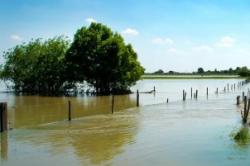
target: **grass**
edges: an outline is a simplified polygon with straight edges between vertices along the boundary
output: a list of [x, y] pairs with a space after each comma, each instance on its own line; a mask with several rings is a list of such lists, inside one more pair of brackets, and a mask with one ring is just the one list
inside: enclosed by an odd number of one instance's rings
[[144, 75], [143, 74], [142, 79], [231, 79], [240, 78], [240, 76], [236, 75], [159, 75], [149, 74], [151, 75], [147, 74], [149, 75]]
[[248, 127], [243, 127], [234, 135], [234, 139], [236, 143], [240, 145], [249, 144], [250, 140], [250, 136]]

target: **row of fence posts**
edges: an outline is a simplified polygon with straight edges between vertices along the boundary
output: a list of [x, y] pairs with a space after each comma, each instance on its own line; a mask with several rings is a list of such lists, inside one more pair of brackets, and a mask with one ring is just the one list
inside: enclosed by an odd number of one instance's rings
[[[137, 90], [136, 93], [136, 107], [139, 107], [140, 106], [140, 102], [139, 98], [140, 100], [139, 90]], [[115, 96], [115, 95], [112, 94], [111, 110], [112, 114], [114, 113], [114, 107], [115, 101], [114, 103], [115, 98], [114, 100]], [[155, 95], [156, 90], [155, 85], [153, 88], [153, 92]], [[168, 104], [168, 100], [167, 98], [167, 102]]]
[[[7, 129], [7, 122], [8, 124], [7, 117], [7, 103], [0, 103], [0, 132], [6, 131]], [[68, 121], [71, 121], [71, 110], [72, 112], [71, 105], [71, 101], [68, 101]], [[195, 92], [193, 95], [193, 90], [191, 86], [191, 100], [194, 96], [194, 99], [198, 99], [198, 91], [197, 88]], [[111, 112], [114, 113], [114, 103], [115, 97], [116, 96], [112, 95], [111, 106]], [[137, 90], [136, 93], [136, 106], [139, 107], [139, 90]], [[238, 87], [240, 87], [249, 82], [245, 81], [242, 81], [238, 83]], [[183, 101], [187, 100], [186, 99], [187, 93], [184, 89], [183, 91]], [[235, 91], [235, 84], [231, 85], [231, 90], [234, 89]], [[237, 97], [237, 106], [240, 102], [238, 101], [240, 100], [238, 95]], [[209, 92], [207, 86], [206, 91], [207, 98]], [[155, 87], [154, 85], [153, 91], [155, 94], [156, 90]], [[229, 84], [227, 84], [227, 89], [229, 92]], [[219, 92], [217, 87], [216, 92], [217, 95]], [[243, 97], [241, 98], [244, 98], [244, 91], [242, 95]], [[226, 91], [226, 87], [224, 87], [224, 91]], [[167, 102], [168, 104], [169, 100], [167, 97]]]
[[[0, 132], [2, 132], [7, 131], [8, 127], [7, 109], [7, 103], [0, 103]], [[68, 104], [68, 121], [71, 121], [72, 118], [71, 117], [72, 108], [71, 107], [71, 102], [69, 99]], [[136, 100], [136, 106], [139, 107], [139, 92], [137, 89], [136, 97], [137, 95]], [[113, 114], [114, 112], [114, 98], [115, 98], [113, 94], [112, 96], [112, 102], [111, 107], [112, 105], [111, 110]], [[155, 88], [154, 89], [155, 91]]]
[[[190, 91], [190, 95], [191, 99], [194, 98], [194, 99], [198, 99], [198, 90], [196, 89], [194, 94], [193, 92], [193, 88], [191, 87]], [[186, 99], [187, 93], [184, 89], [183, 91], [183, 101], [187, 100]], [[207, 96], [208, 94], [208, 87], [207, 89]]]
[[[71, 102], [69, 99], [68, 104], [68, 121], [71, 121], [71, 114], [72, 110], [71, 106]], [[111, 109], [112, 115], [114, 113], [114, 109], [115, 99], [115, 95], [112, 95], [111, 104]], [[136, 95], [136, 105], [138, 108], [140, 104], [139, 103], [139, 90], [137, 90]], [[155, 86], [154, 88], [154, 93], [155, 91]]]
[[[196, 89], [195, 93], [193, 93], [193, 89], [191, 86], [191, 94], [190, 92], [191, 96], [191, 100], [192, 98], [197, 99], [198, 99], [198, 90]], [[238, 88], [239, 88], [248, 82], [244, 81], [241, 81], [239, 82], [238, 83]], [[229, 91], [230, 91], [230, 84], [226, 84], [228, 85], [224, 87], [224, 92]], [[186, 99], [187, 93], [184, 89], [183, 91], [183, 101], [187, 100]], [[231, 89], [232, 91], [234, 90], [235, 92], [236, 88], [236, 84], [235, 83], [231, 85]], [[207, 86], [206, 91], [206, 95], [208, 98], [209, 94], [209, 89]], [[215, 94], [217, 94], [218, 96], [219, 92], [219, 88], [216, 88]]]

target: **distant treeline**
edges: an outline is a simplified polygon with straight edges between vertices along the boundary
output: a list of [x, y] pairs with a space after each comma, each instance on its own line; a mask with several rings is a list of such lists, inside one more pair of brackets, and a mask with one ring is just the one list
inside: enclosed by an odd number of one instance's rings
[[249, 69], [245, 66], [243, 67], [237, 67], [234, 69], [235, 68], [230, 68], [227, 70], [218, 70], [216, 69], [212, 70], [208, 70], [206, 71], [201, 67], [198, 68], [197, 71], [191, 72], [184, 72], [168, 71], [166, 72], [161, 69], [158, 70], [154, 72], [150, 73], [145, 73], [146, 75], [149, 74], [166, 75], [239, 75], [243, 77], [249, 77], [250, 75], [250, 69]]

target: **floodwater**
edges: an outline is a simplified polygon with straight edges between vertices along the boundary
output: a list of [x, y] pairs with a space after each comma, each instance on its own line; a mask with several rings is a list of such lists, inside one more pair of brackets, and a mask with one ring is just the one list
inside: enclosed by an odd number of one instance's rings
[[[131, 90], [143, 92], [150, 91], [156, 86], [156, 94], [140, 93], [140, 107], [136, 108], [136, 94], [115, 96], [115, 112], [111, 115], [111, 97], [54, 97], [32, 96], [15, 96], [11, 94], [1, 94], [0, 99], [8, 102], [9, 127], [13, 129], [1, 134], [1, 166], [24, 165], [32, 166], [55, 165], [67, 166], [88, 165], [163, 165], [179, 166], [218, 165], [226, 166], [231, 165], [246, 165], [250, 163], [250, 146], [248, 142], [238, 143], [234, 141], [233, 136], [241, 127], [240, 108], [235, 105], [237, 95], [249, 88], [248, 84], [241, 89], [231, 90], [231, 85], [240, 81], [239, 79], [217, 80], [147, 80], [139, 81]], [[67, 121], [69, 99], [72, 105], [72, 122]], [[194, 92], [197, 88], [199, 92], [197, 100], [191, 99], [190, 90], [191, 86]], [[187, 90], [187, 101], [182, 101], [182, 89]], [[222, 89], [230, 83], [229, 92], [224, 93]], [[210, 96], [206, 97], [206, 87], [208, 87]], [[213, 92], [219, 87], [219, 95]], [[165, 103], [168, 97], [170, 103]]]

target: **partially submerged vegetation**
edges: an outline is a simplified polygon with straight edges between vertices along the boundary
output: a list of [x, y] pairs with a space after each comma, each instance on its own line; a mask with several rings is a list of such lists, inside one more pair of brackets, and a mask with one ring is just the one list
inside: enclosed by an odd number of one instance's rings
[[69, 47], [69, 42], [63, 37], [57, 37], [43, 41], [42, 39], [33, 40], [28, 43], [25, 43], [17, 46], [4, 53], [4, 55], [6, 62], [1, 73], [1, 79], [8, 80], [14, 83], [13, 89], [16, 91], [28, 92], [33, 93], [33, 92], [42, 93], [53, 93], [57, 92], [61, 89], [63, 85], [66, 80], [65, 75], [65, 65], [64, 57], [66, 52]]
[[235, 134], [234, 135], [234, 139], [237, 144], [242, 145], [250, 143], [250, 139], [249, 128], [247, 127], [243, 127]]
[[13, 89], [17, 92], [21, 92], [51, 94], [61, 93], [67, 91], [65, 90], [74, 87], [76, 83], [85, 81], [91, 86], [95, 88], [95, 93], [99, 95], [107, 95], [111, 93], [129, 93], [129, 86], [134, 85], [144, 72], [144, 68], [140, 64], [137, 58], [137, 55], [130, 44], [127, 45], [119, 34], [113, 32], [107, 27], [99, 23], [93, 23], [88, 27], [80, 28], [75, 34], [73, 43], [70, 45], [69, 41], [63, 37], [57, 37], [46, 40], [39, 39], [30, 41], [29, 43], [24, 43], [15, 47], [4, 53], [4, 55], [6, 62], [3, 66], [1, 73], [1, 78], [14, 83]]

